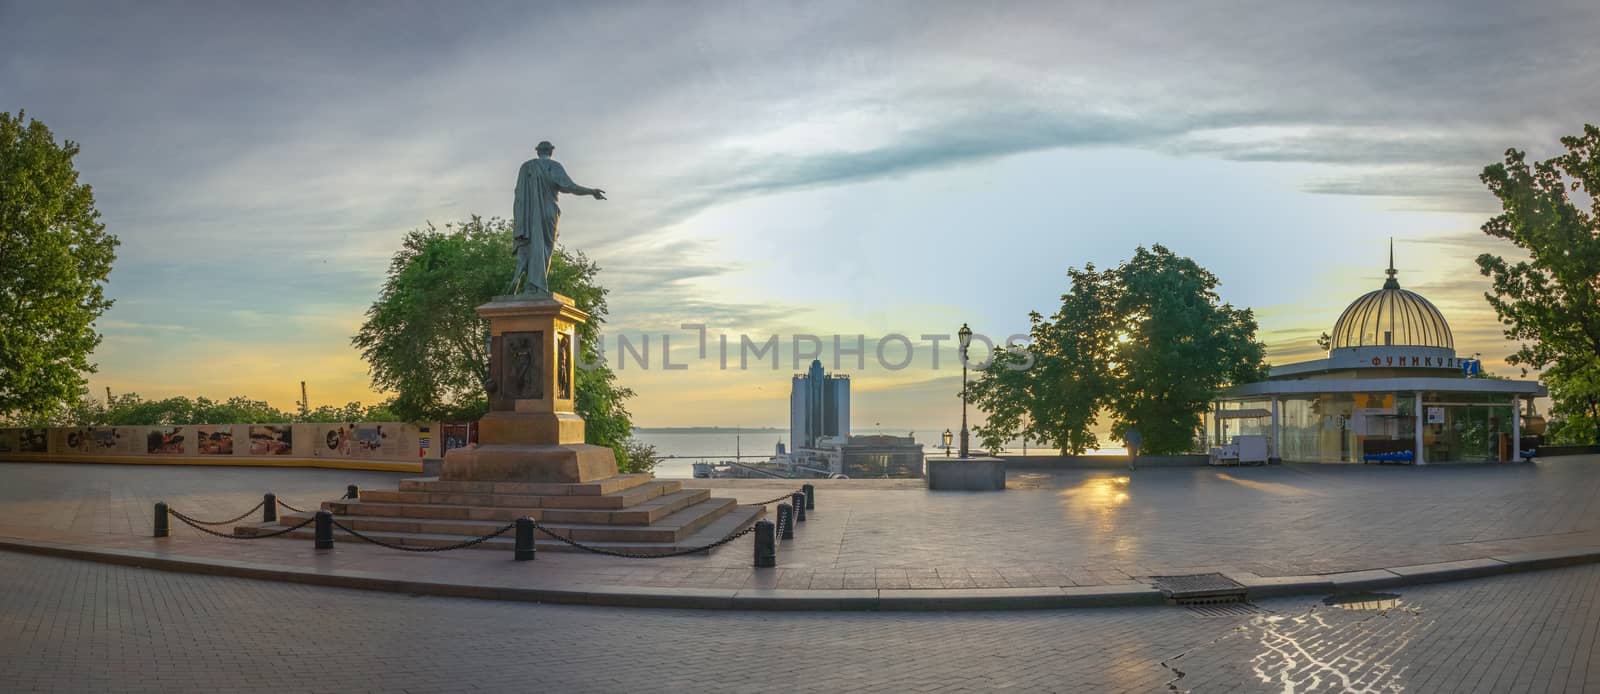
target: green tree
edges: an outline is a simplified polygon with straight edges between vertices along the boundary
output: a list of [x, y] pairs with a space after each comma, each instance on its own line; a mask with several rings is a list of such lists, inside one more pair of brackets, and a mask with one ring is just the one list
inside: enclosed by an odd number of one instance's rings
[[969, 390], [975, 402], [988, 413], [988, 422], [977, 430], [986, 449], [1017, 436], [1056, 447], [1066, 454], [1079, 454], [1100, 445], [1094, 430], [1102, 412], [1113, 418], [1112, 435], [1118, 439], [1134, 424], [1141, 430], [1145, 451], [1156, 455], [1188, 450], [1204, 412], [1219, 390], [1231, 384], [1255, 381], [1265, 377], [1264, 347], [1256, 339], [1257, 327], [1251, 311], [1222, 303], [1215, 292], [1217, 278], [1193, 262], [1158, 245], [1136, 250], [1134, 257], [1114, 270], [1070, 269], [1071, 290], [1062, 297], [1062, 308], [1048, 320], [1033, 313], [1028, 352], [1000, 352]]
[[[1512, 242], [1530, 257], [1514, 263], [1494, 254], [1483, 253], [1476, 259], [1483, 275], [1493, 278], [1493, 292], [1484, 295], [1506, 327], [1505, 336], [1522, 344], [1507, 361], [1537, 369], [1567, 357], [1582, 362], [1600, 358], [1600, 220], [1600, 126], [1586, 125], [1582, 136], [1561, 138], [1567, 153], [1530, 166], [1523, 151], [1508, 149], [1504, 162], [1487, 166], [1479, 177], [1502, 204], [1503, 212], [1482, 225], [1484, 234]], [[1582, 191], [1590, 200], [1587, 212], [1571, 199], [1569, 191]]]
[[156, 400], [145, 400], [137, 393], [124, 393], [114, 396], [108, 404], [91, 397], [82, 397], [67, 416], [51, 423], [55, 425], [107, 426], [273, 423], [303, 422], [312, 423], [405, 421], [384, 404], [366, 406], [358, 402], [351, 402], [341, 407], [325, 405], [299, 413], [287, 413], [264, 402], [237, 395], [220, 401], [201, 396], [194, 398], [179, 396]]
[[1553, 401], [1551, 412], [1552, 420], [1547, 434], [1550, 443], [1560, 445], [1600, 443], [1600, 360], [1581, 361], [1574, 359], [1561, 359], [1542, 374], [1543, 380], [1548, 387]]
[[661, 459], [653, 445], [631, 438], [624, 443], [625, 455], [619, 454], [618, 461], [619, 471], [625, 473], [651, 473], [656, 465]]
[[1179, 257], [1157, 244], [1150, 250], [1138, 248], [1133, 259], [1117, 270], [1120, 291], [1112, 317], [1119, 338], [1111, 372], [1116, 384], [1108, 404], [1118, 420], [1111, 431], [1119, 439], [1129, 426], [1137, 425], [1143, 437], [1144, 449], [1155, 455], [1189, 450], [1204, 413], [1220, 389], [1232, 384], [1259, 381], [1266, 377], [1265, 348], [1256, 338], [1257, 325], [1251, 311], [1222, 303], [1215, 291], [1217, 278], [1188, 258]]
[[[389, 408], [408, 421], [477, 419], [488, 411], [483, 384], [488, 372], [488, 323], [476, 314], [475, 308], [507, 290], [514, 274], [511, 224], [503, 219], [474, 216], [463, 222], [423, 228], [408, 233], [394, 258], [378, 299], [367, 312], [367, 319], [352, 340], [368, 362], [376, 389], [397, 393]], [[575, 409], [586, 421], [586, 442], [613, 447], [623, 469], [633, 466], [626, 443], [633, 432], [625, 402], [633, 392], [617, 385], [614, 373], [605, 364], [594, 369], [575, 369]], [[582, 254], [558, 248], [551, 261], [550, 287], [570, 298], [592, 318], [578, 328], [579, 363], [598, 364], [601, 360], [600, 328], [607, 314], [606, 289], [595, 281], [600, 267]]]
[[119, 240], [104, 231], [90, 186], [81, 182], [72, 162], [80, 147], [70, 140], [58, 144], [48, 127], [19, 113], [0, 112], [0, 421], [36, 421], [60, 417], [76, 404], [85, 383], [84, 373], [96, 370], [87, 358], [102, 339], [93, 324], [113, 303], [103, 293]]
[[145, 400], [137, 393], [125, 393], [113, 397], [108, 405], [91, 398], [86, 398], [73, 423], [81, 425], [108, 425], [113, 426], [259, 423], [285, 422], [292, 421], [291, 416], [263, 402], [239, 396], [220, 401], [201, 396], [191, 399], [181, 395], [159, 400]]
[[[1586, 124], [1583, 134], [1560, 139], [1567, 152], [1544, 161], [1529, 164], [1523, 151], [1507, 149], [1504, 162], [1487, 166], [1479, 177], [1502, 204], [1502, 211], [1482, 226], [1484, 234], [1512, 242], [1528, 256], [1514, 262], [1494, 254], [1484, 253], [1476, 259], [1482, 273], [1492, 278], [1493, 291], [1484, 295], [1503, 323], [1506, 337], [1520, 344], [1507, 362], [1544, 371], [1555, 402], [1553, 412], [1562, 422], [1561, 437], [1574, 443], [1577, 436], [1590, 435], [1590, 441], [1600, 443], [1600, 428], [1594, 427], [1593, 400], [1600, 395], [1600, 387], [1592, 376], [1600, 359], [1600, 127]], [[1587, 199], [1587, 211], [1571, 195], [1580, 191]]]
[[1048, 320], [1036, 312], [1030, 314], [1030, 343], [1026, 350], [997, 351], [992, 362], [969, 387], [970, 401], [987, 413], [987, 423], [974, 428], [984, 450], [999, 450], [1006, 440], [1022, 437], [1031, 442], [1054, 446], [1064, 453], [1079, 454], [1099, 446], [1094, 427], [1112, 384], [1104, 367], [1111, 361], [1115, 335], [1103, 328], [1110, 324], [1116, 288], [1114, 271], [1097, 272], [1092, 264], [1082, 270], [1068, 269], [1072, 289], [1061, 297], [1062, 307]]

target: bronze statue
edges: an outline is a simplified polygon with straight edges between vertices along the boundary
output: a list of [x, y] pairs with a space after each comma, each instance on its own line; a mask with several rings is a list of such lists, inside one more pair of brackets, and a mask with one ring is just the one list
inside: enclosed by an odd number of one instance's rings
[[549, 267], [557, 239], [560, 210], [557, 204], [558, 193], [591, 196], [597, 200], [606, 200], [603, 190], [581, 186], [573, 182], [560, 163], [550, 158], [555, 148], [549, 141], [542, 141], [536, 147], [537, 157], [521, 164], [515, 189], [513, 217], [515, 250], [517, 261], [517, 273], [512, 282], [510, 293], [529, 295], [548, 295], [550, 291], [548, 279]]

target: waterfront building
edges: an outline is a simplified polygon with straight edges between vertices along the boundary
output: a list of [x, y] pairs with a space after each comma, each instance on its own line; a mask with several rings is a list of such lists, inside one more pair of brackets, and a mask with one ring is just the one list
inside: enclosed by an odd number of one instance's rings
[[810, 466], [815, 467], [852, 478], [919, 478], [923, 476], [924, 451], [922, 444], [916, 442], [912, 436], [874, 435], [822, 437], [810, 452]]
[[1534, 381], [1474, 377], [1477, 361], [1459, 357], [1447, 320], [1428, 299], [1400, 287], [1391, 252], [1390, 265], [1383, 287], [1359, 297], [1345, 309], [1334, 324], [1327, 358], [1272, 367], [1267, 380], [1227, 388], [1205, 417], [1205, 438], [1213, 445], [1231, 441], [1234, 435], [1265, 436], [1271, 459], [1305, 462], [1488, 462], [1521, 460], [1529, 447], [1523, 440], [1523, 417], [1531, 413], [1533, 397], [1548, 395], [1545, 387]]
[[820, 360], [814, 360], [807, 373], [793, 375], [791, 393], [790, 451], [796, 451], [815, 447], [819, 439], [825, 436], [848, 437], [850, 432], [850, 381], [847, 375], [825, 374]]

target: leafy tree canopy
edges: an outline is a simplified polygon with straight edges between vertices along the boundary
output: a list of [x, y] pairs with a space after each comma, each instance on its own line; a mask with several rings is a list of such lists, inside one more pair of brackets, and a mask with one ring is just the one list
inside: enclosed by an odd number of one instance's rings
[[1264, 346], [1256, 340], [1257, 327], [1251, 311], [1222, 303], [1216, 294], [1217, 278], [1192, 261], [1158, 245], [1136, 250], [1134, 257], [1114, 270], [1069, 269], [1070, 288], [1059, 310], [1048, 319], [1033, 313], [1028, 351], [1000, 352], [969, 390], [970, 398], [989, 414], [986, 425], [976, 428], [984, 446], [993, 450], [1006, 440], [1020, 436], [1075, 455], [1100, 446], [1095, 430], [1101, 412], [1113, 417], [1112, 435], [1119, 439], [1131, 425], [1139, 427], [1146, 451], [1155, 455], [1189, 450], [1203, 413], [1222, 387], [1265, 378]]
[[61, 424], [93, 426], [113, 426], [209, 424], [239, 424], [248, 423], [404, 421], [384, 405], [364, 406], [356, 401], [341, 407], [326, 405], [300, 413], [288, 413], [263, 402], [239, 396], [217, 401], [203, 396], [192, 398], [180, 396], [157, 400], [145, 400], [137, 393], [124, 393], [111, 398], [108, 403], [90, 398], [81, 399]]
[[1502, 212], [1482, 225], [1484, 234], [1510, 241], [1527, 254], [1526, 259], [1514, 261], [1487, 252], [1476, 259], [1482, 273], [1492, 278], [1493, 291], [1484, 295], [1503, 323], [1506, 337], [1521, 344], [1507, 362], [1542, 370], [1554, 402], [1553, 411], [1560, 426], [1552, 426], [1551, 438], [1570, 443], [1600, 442], [1600, 328], [1600, 127], [1586, 124], [1583, 134], [1560, 139], [1567, 152], [1547, 160], [1529, 164], [1523, 151], [1508, 149], [1504, 162], [1487, 166], [1479, 177], [1502, 204]]
[[[462, 222], [422, 228], [408, 233], [391, 263], [387, 279], [364, 324], [352, 340], [370, 366], [374, 388], [397, 393], [390, 406], [404, 420], [471, 420], [486, 414], [488, 407], [483, 385], [488, 372], [488, 322], [477, 316], [475, 308], [507, 290], [514, 274], [512, 230], [507, 220], [474, 216]], [[607, 365], [591, 369], [575, 369], [575, 410], [586, 420], [586, 441], [616, 449], [619, 466], [627, 472], [649, 468], [648, 456], [635, 462], [625, 445], [632, 433], [632, 422], [624, 404], [633, 392], [617, 385], [615, 375]], [[600, 327], [607, 314], [606, 289], [595, 281], [600, 267], [582, 254], [557, 248], [550, 267], [550, 289], [571, 298], [592, 319], [578, 328], [579, 363], [601, 363]]]
[[[1528, 259], [1516, 262], [1486, 252], [1476, 259], [1482, 273], [1493, 279], [1493, 291], [1485, 295], [1505, 326], [1506, 336], [1523, 344], [1507, 361], [1539, 369], [1563, 359], [1600, 360], [1600, 222], [1600, 127], [1587, 125], [1583, 136], [1561, 138], [1567, 153], [1530, 166], [1523, 151], [1508, 149], [1504, 162], [1487, 166], [1480, 177], [1502, 204], [1503, 212], [1482, 225], [1485, 235], [1508, 240], [1527, 253]], [[1582, 191], [1588, 198], [1587, 212], [1569, 197], [1569, 191]]]
[[19, 113], [0, 112], [0, 421], [35, 421], [59, 416], [74, 403], [85, 382], [83, 374], [95, 370], [87, 358], [101, 340], [93, 322], [113, 304], [103, 293], [119, 241], [100, 223], [90, 186], [81, 182], [72, 162], [79, 149], [73, 141], [57, 143], [49, 128]]
[[1552, 419], [1547, 435], [1550, 443], [1558, 445], [1600, 444], [1600, 360], [1580, 361], [1573, 359], [1563, 359], [1542, 373], [1542, 379], [1549, 389], [1553, 402], [1551, 411]]

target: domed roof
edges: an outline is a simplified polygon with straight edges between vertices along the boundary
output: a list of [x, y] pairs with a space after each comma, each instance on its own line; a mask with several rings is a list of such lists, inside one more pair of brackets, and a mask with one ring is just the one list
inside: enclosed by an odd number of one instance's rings
[[1370, 346], [1412, 346], [1454, 349], [1452, 334], [1447, 322], [1435, 306], [1421, 295], [1401, 288], [1396, 278], [1391, 247], [1390, 266], [1387, 271], [1388, 278], [1381, 289], [1365, 294], [1349, 305], [1337, 320], [1331, 333], [1331, 349]]

